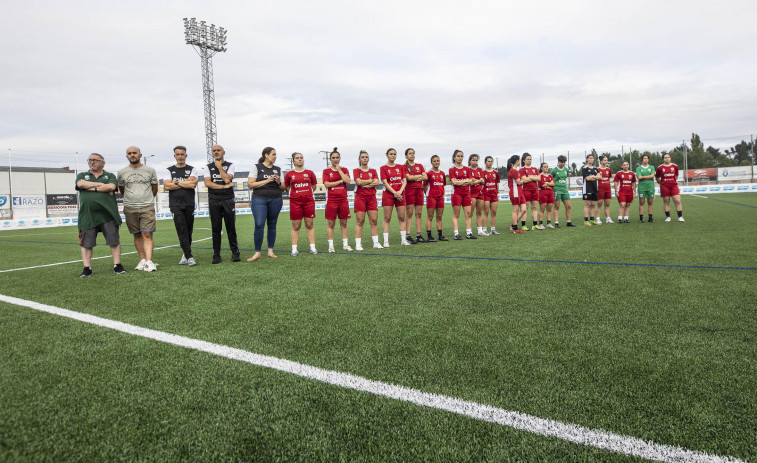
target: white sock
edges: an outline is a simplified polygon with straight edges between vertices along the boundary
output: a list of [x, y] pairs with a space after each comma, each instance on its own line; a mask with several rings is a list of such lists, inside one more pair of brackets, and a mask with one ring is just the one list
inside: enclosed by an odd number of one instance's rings
[[333, 240], [328, 240], [328, 242], [329, 248], [333, 248], [334, 246]]
[[389, 233], [383, 233], [384, 243], [388, 243], [389, 241]]
[[630, 218], [628, 216], [623, 216], [625, 217], [622, 219], [627, 220]]
[[406, 231], [402, 230], [403, 231], [400, 231], [401, 236], [401, 240], [404, 241], [406, 241]]
[[372, 239], [374, 244], [379, 244], [379, 240], [378, 235], [372, 235]]
[[297, 245], [292, 245], [292, 252], [297, 252]]
[[622, 216], [618, 216], [618, 220], [617, 218], [618, 221], [622, 221]]
[[310, 244], [310, 248], [312, 251], [316, 251], [316, 246], [313, 242], [313, 244]]
[[347, 247], [348, 245], [348, 240], [347, 238], [343, 238], [343, 247]]
[[472, 234], [472, 229], [466, 229], [466, 235]]
[[491, 229], [492, 232], [496, 230], [494, 226], [492, 226]]
[[362, 246], [361, 241], [363, 240], [360, 238], [356, 238], [355, 240], [356, 244], [356, 247], [358, 247]]
[[459, 234], [458, 230], [456, 228], [454, 231], [454, 236], [458, 236]]

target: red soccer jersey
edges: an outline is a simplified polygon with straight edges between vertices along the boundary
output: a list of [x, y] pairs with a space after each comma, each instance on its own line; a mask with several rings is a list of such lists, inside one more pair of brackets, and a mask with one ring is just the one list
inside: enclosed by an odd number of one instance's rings
[[[538, 176], [540, 171], [534, 167], [520, 167], [519, 172], [521, 177], [525, 177]], [[538, 191], [538, 182], [532, 182], [524, 183], [522, 186], [523, 190], [530, 191]]]
[[[465, 166], [461, 168], [457, 168], [453, 166], [449, 170], [449, 177], [451, 180], [454, 179], [463, 180], [471, 178], [471, 169]], [[462, 186], [454, 186], [454, 194], [470, 195], [470, 185], [464, 185]]]
[[657, 177], [658, 181], [661, 185], [677, 185], [678, 169], [677, 165], [672, 163], [669, 165], [661, 165], [657, 168], [655, 176]]
[[614, 178], [614, 182], [619, 183], [618, 192], [627, 193], [633, 193], [633, 184], [636, 183], [636, 178], [634, 173], [630, 171], [626, 172], [620, 171], [615, 174]]
[[517, 184], [516, 180], [522, 177], [521, 172], [515, 168], [511, 168], [508, 174], [508, 183], [509, 193], [510, 197], [518, 197], [522, 195], [522, 191], [523, 187]]
[[431, 197], [438, 197], [444, 195], [444, 189], [446, 182], [446, 176], [443, 171], [435, 172], [431, 170], [427, 172], [428, 179], [425, 183], [429, 185], [428, 196]]
[[[342, 183], [328, 189], [328, 199], [347, 199], [347, 189], [345, 184]], [[342, 179], [338, 172], [329, 167], [323, 171], [323, 182], [334, 182]], [[349, 171], [347, 168], [341, 167], [342, 172], [349, 177]]]
[[[375, 169], [368, 169], [368, 171], [364, 171], [360, 168], [353, 169], [353, 178], [357, 180], [357, 179], [366, 180], [379, 179], [378, 174]], [[369, 188], [361, 187], [356, 187], [356, 195], [361, 196], [375, 196], [376, 192], [376, 188], [374, 187]]]
[[405, 175], [406, 169], [404, 165], [396, 164], [391, 167], [387, 165], [382, 166], [380, 169], [380, 180], [382, 181], [386, 180], [391, 187], [397, 192], [402, 188], [402, 181], [405, 180]]
[[[471, 174], [471, 178], [477, 180], [483, 178], [483, 169], [479, 168], [474, 169], [469, 167]], [[484, 184], [477, 184], [470, 187], [472, 195], [478, 194], [482, 192], [484, 188]]]
[[611, 179], [612, 177], [611, 170], [608, 166], [608, 168], [597, 168], [598, 172], [601, 178], [598, 182], [598, 190], [603, 191], [611, 191]]
[[[409, 166], [405, 164], [406, 175], [422, 175], [425, 171], [424, 167], [418, 163], [413, 164], [415, 165]], [[408, 180], [406, 188], [408, 189], [412, 188], [417, 189], [423, 187], [423, 181], [412, 181]]]
[[484, 192], [488, 194], [498, 194], [498, 191], [500, 179], [498, 171], [494, 170], [490, 171], [483, 170], [483, 177], [485, 181], [483, 185], [484, 187]]
[[304, 200], [313, 199], [313, 192], [312, 187], [318, 183], [315, 174], [310, 170], [305, 170], [300, 172], [293, 170], [284, 175], [285, 184], [289, 189], [289, 195], [290, 199], [295, 199]]
[[553, 176], [550, 174], [546, 174], [542, 173], [541, 175], [540, 173], [540, 179], [539, 186], [541, 190], [553, 190], [553, 186], [547, 186], [544, 184], [553, 182]]

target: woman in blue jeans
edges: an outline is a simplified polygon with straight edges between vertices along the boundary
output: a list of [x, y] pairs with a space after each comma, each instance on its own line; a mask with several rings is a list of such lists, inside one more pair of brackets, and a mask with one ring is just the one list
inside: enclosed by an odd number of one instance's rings
[[276, 236], [276, 227], [279, 213], [283, 206], [282, 191], [286, 189], [280, 167], [274, 165], [277, 156], [275, 148], [265, 147], [258, 162], [251, 167], [248, 179], [248, 186], [252, 192], [251, 207], [255, 223], [254, 240], [255, 254], [246, 261], [252, 262], [260, 259], [265, 224], [268, 223], [267, 240], [269, 258], [278, 258], [274, 253], [274, 247]]

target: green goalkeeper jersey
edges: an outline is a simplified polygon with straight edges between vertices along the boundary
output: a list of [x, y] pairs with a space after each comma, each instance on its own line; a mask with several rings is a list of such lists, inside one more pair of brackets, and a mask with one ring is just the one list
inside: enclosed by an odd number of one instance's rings
[[[647, 167], [641, 165], [637, 166], [636, 173], [637, 178], [641, 176], [647, 176], [655, 174], [656, 170], [650, 163]], [[647, 191], [648, 190], [654, 190], [654, 179], [647, 179], [643, 180], [639, 180], [638, 187], [639, 190]]]
[[568, 174], [569, 172], [567, 166], [566, 166], [561, 169], [557, 167], [553, 168], [550, 173], [553, 177], [555, 183], [554, 190], [555, 193], [568, 193]]

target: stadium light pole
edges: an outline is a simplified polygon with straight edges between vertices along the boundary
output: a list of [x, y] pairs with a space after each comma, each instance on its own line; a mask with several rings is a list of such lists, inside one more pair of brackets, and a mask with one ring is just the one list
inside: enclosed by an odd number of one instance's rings
[[216, 144], [217, 132], [215, 110], [215, 103], [212, 58], [217, 52], [226, 52], [226, 30], [222, 27], [217, 27], [213, 24], [207, 25], [206, 21], [199, 21], [195, 18], [183, 18], [186, 44], [191, 45], [200, 56], [203, 82], [203, 90], [207, 156], [208, 162], [212, 162], [212, 146]]

